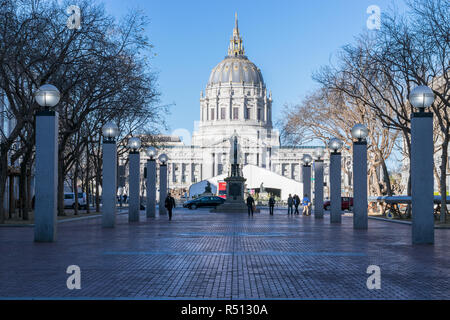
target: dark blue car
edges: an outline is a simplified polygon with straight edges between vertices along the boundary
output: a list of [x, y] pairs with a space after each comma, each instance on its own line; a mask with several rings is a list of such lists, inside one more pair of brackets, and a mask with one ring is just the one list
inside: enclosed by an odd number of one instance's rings
[[225, 199], [222, 198], [217, 196], [205, 196], [200, 198], [191, 200], [184, 203], [183, 206], [184, 208], [195, 209], [199, 207], [216, 207], [221, 204], [225, 203]]

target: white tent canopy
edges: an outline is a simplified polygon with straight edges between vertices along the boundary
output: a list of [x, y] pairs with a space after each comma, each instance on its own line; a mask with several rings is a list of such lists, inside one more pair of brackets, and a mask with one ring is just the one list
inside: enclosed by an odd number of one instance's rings
[[[264, 184], [264, 188], [272, 188], [281, 190], [281, 199], [286, 200], [289, 194], [296, 194], [302, 197], [303, 193], [303, 183], [285, 177], [264, 168], [253, 165], [245, 165], [243, 168], [243, 174], [246, 179], [246, 188], [251, 189], [256, 189], [260, 188], [262, 182]], [[229, 175], [225, 174], [223, 174], [206, 179], [192, 185], [189, 189], [189, 197], [191, 198], [204, 192], [208, 180], [211, 185], [212, 193], [217, 193], [218, 182], [223, 180]]]

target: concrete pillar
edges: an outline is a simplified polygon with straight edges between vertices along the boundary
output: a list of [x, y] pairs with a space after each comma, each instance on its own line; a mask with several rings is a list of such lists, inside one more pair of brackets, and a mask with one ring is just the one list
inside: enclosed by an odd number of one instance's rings
[[214, 153], [211, 154], [210, 171], [210, 177], [213, 177], [215, 175], [214, 172], [215, 164], [214, 162], [215, 158]]
[[367, 141], [359, 141], [353, 143], [353, 196], [354, 200], [353, 213], [353, 223], [354, 229], [368, 229], [368, 216], [367, 209], [368, 211], [367, 188]]
[[314, 167], [314, 178], [315, 176], [314, 183], [315, 192], [314, 209], [314, 215], [316, 219], [323, 219], [323, 202], [324, 182], [324, 164], [323, 160], [315, 160]]
[[102, 227], [111, 228], [115, 226], [116, 213], [117, 191], [117, 149], [115, 141], [105, 141], [103, 143], [103, 151], [102, 174], [102, 205], [101, 209], [102, 213]]
[[146, 214], [147, 218], [155, 217], [156, 215], [156, 163], [155, 159], [148, 159], [147, 162], [147, 193]]
[[412, 244], [434, 244], [434, 219], [433, 212], [434, 206], [433, 204], [434, 192], [433, 159], [433, 114], [429, 112], [412, 113], [411, 120], [411, 180], [412, 202]]
[[341, 153], [336, 152], [332, 152], [330, 156], [330, 204], [330, 223], [341, 223], [342, 206], [341, 193]]
[[139, 152], [130, 151], [129, 156], [129, 222], [139, 222], [140, 204], [140, 156]]
[[303, 186], [303, 197], [306, 193], [307, 194], [309, 199], [312, 199], [311, 190], [311, 166], [309, 165], [304, 165], [302, 166]]
[[58, 147], [58, 113], [54, 111], [42, 111], [36, 114], [36, 135], [35, 139], [36, 143], [35, 176], [37, 186], [35, 197], [35, 216], [34, 241], [39, 242], [52, 242], [56, 240], [57, 230], [57, 191], [58, 165], [57, 161]]
[[214, 162], [215, 168], [214, 170], [215, 176], [219, 175], [219, 153], [217, 152], [216, 151], [215, 156]]
[[167, 214], [165, 206], [165, 201], [167, 194], [167, 164], [161, 164], [160, 167], [160, 185], [159, 206], [159, 215], [165, 215]]

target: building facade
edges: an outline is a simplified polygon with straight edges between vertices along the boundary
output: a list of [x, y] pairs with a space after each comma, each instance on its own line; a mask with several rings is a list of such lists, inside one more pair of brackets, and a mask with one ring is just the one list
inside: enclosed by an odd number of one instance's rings
[[[199, 126], [192, 134], [191, 145], [187, 146], [176, 136], [159, 136], [152, 139], [158, 147], [158, 153], [165, 153], [169, 156], [168, 167], [169, 189], [189, 191], [189, 186], [193, 184], [209, 178], [227, 173], [230, 167], [230, 160], [231, 138], [237, 134], [239, 146], [239, 162], [244, 165], [251, 164], [270, 171], [287, 178], [302, 182], [301, 167], [300, 160], [305, 153], [312, 154], [315, 146], [292, 147], [280, 145], [280, 133], [273, 128], [272, 117], [272, 93], [267, 90], [261, 70], [246, 56], [236, 17], [232, 36], [229, 43], [227, 56], [212, 69], [205, 89], [200, 95]], [[143, 156], [142, 163], [147, 160]], [[145, 142], [145, 136], [140, 138]]]

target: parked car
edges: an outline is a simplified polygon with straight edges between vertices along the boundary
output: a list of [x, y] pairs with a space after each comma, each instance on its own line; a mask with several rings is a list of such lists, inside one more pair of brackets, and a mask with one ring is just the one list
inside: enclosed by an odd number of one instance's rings
[[225, 202], [225, 199], [222, 198], [217, 196], [205, 196], [203, 197], [185, 202], [183, 205], [184, 208], [195, 209], [199, 207], [215, 207]]
[[[71, 192], [65, 192], [64, 195], [64, 207], [76, 208], [75, 207], [75, 193]], [[78, 207], [82, 209], [86, 209], [87, 207], [87, 198], [86, 193], [81, 192], [79, 193], [78, 194]]]
[[[341, 210], [347, 210], [352, 211], [353, 209], [353, 197], [341, 197]], [[324, 202], [324, 210], [330, 210], [330, 204], [331, 206], [330, 200], [328, 200]]]

